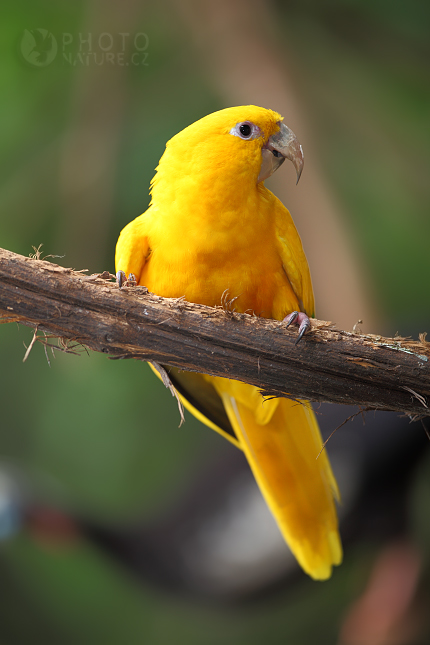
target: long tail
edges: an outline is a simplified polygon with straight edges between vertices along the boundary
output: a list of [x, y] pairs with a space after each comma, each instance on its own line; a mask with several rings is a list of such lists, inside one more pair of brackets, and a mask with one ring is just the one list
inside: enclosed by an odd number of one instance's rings
[[204, 377], [211, 380], [223, 401], [227, 414], [263, 495], [276, 520], [285, 539], [302, 568], [314, 579], [326, 579], [330, 577], [333, 565], [341, 564], [342, 551], [334, 499], [339, 497], [338, 488], [326, 452], [321, 450], [322, 440], [315, 416], [308, 402], [297, 402], [284, 398], [263, 401], [256, 387], [222, 378]]

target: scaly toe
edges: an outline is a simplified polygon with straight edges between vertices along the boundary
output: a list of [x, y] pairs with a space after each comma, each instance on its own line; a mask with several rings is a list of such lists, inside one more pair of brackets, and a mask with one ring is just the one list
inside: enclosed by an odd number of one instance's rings
[[296, 323], [297, 320], [299, 316], [299, 312], [297, 311], [293, 311], [293, 312], [286, 316], [283, 320], [284, 323], [286, 323], [286, 328], [287, 328], [292, 324]]
[[116, 280], [117, 284], [120, 289], [124, 287], [125, 286], [130, 287], [137, 286], [137, 282], [136, 277], [133, 273], [130, 273], [127, 277], [124, 271], [120, 270], [116, 273]]
[[283, 321], [285, 323], [287, 328], [292, 324], [296, 324], [299, 325], [299, 330], [298, 337], [295, 343], [297, 345], [300, 341], [304, 335], [311, 327], [310, 319], [304, 312], [294, 311], [285, 317]]
[[116, 282], [119, 288], [122, 288], [126, 282], [127, 280], [125, 272], [121, 270], [116, 273]]

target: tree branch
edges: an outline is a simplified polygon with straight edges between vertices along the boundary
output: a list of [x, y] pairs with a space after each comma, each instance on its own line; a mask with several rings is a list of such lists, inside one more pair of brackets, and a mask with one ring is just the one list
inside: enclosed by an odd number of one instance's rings
[[145, 287], [117, 287], [108, 272], [91, 276], [38, 259], [25, 257], [0, 249], [0, 322], [16, 321], [58, 338], [67, 350], [71, 340], [115, 358], [131, 358], [153, 361], [187, 370], [234, 378], [256, 385], [268, 396], [286, 395], [318, 401], [357, 405], [370, 409], [395, 410], [416, 417], [430, 416], [430, 344], [422, 333], [419, 342], [401, 338], [387, 338], [337, 330], [328, 322], [313, 320], [311, 332], [296, 346], [297, 331], [288, 329], [279, 322], [235, 312], [233, 306], [212, 308], [189, 303], [181, 299], [167, 299], [150, 294]]

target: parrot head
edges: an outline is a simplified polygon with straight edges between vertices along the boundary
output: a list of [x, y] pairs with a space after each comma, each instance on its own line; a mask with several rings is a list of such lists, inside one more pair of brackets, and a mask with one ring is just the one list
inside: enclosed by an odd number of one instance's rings
[[296, 170], [298, 183], [303, 168], [304, 158], [302, 148], [295, 135], [283, 122], [283, 118], [276, 112], [253, 106], [243, 109], [248, 111], [252, 110], [256, 112], [249, 116], [254, 120], [247, 119], [236, 123], [228, 133], [244, 141], [255, 140], [257, 150], [261, 149], [261, 163], [256, 183], [263, 181], [275, 172], [286, 159], [291, 160]]
[[255, 186], [272, 175], [287, 158], [292, 162], [296, 170], [298, 182], [302, 171], [304, 160], [302, 148], [295, 135], [283, 122], [283, 117], [271, 110], [251, 105], [223, 109], [208, 115], [184, 129], [168, 141], [165, 152], [161, 159], [152, 183], [152, 193], [161, 179], [174, 176], [201, 182], [207, 185], [223, 183], [225, 188], [230, 181], [237, 183], [238, 179], [247, 184], [251, 183]]

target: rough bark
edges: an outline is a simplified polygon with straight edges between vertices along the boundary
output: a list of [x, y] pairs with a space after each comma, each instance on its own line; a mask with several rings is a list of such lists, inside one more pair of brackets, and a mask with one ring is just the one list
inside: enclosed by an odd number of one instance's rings
[[296, 346], [297, 329], [286, 329], [282, 323], [235, 312], [234, 305], [212, 308], [177, 300], [162, 298], [149, 293], [145, 287], [125, 287], [119, 289], [108, 272], [91, 276], [38, 259], [25, 257], [0, 249], [0, 322], [18, 322], [36, 329], [35, 339], [50, 343], [56, 337], [64, 350], [76, 342], [115, 358], [134, 358], [201, 372], [238, 379], [258, 386], [268, 395], [286, 395], [318, 401], [358, 405], [368, 409], [393, 410], [420, 417], [429, 415], [430, 387], [430, 344], [423, 333], [418, 341], [401, 338], [387, 338], [337, 330], [328, 322], [312, 320], [312, 330]]

